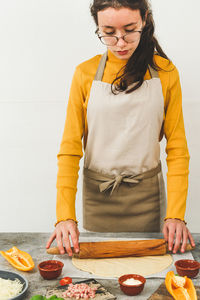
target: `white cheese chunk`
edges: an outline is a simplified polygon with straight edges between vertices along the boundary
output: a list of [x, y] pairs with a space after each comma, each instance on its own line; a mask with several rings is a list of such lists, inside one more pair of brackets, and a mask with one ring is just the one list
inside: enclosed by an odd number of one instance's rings
[[140, 280], [135, 280], [134, 278], [130, 278], [126, 280], [123, 282], [123, 283], [127, 285], [138, 285], [142, 283]]

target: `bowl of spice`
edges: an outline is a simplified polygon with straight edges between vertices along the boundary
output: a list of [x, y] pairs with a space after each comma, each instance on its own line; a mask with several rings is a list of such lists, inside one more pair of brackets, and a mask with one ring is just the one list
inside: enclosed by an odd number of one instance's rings
[[118, 278], [118, 281], [120, 285], [120, 287], [123, 293], [130, 296], [134, 296], [137, 295], [142, 292], [143, 289], [145, 284], [146, 280], [143, 276], [136, 274], [127, 274]]
[[41, 275], [44, 279], [48, 279], [48, 280], [57, 278], [61, 273], [64, 265], [61, 261], [55, 260], [49, 260], [41, 262], [38, 266], [39, 271]]
[[175, 262], [175, 266], [178, 274], [181, 276], [186, 276], [190, 278], [193, 278], [197, 276], [199, 272], [200, 267], [200, 263], [199, 262], [194, 260], [183, 259]]

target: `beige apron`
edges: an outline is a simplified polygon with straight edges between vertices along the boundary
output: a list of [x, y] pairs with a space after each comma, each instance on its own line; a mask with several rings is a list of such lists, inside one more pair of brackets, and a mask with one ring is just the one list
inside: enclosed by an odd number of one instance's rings
[[84, 163], [83, 180], [83, 226], [86, 230], [100, 232], [159, 232], [162, 227], [165, 210], [165, 193], [160, 161], [160, 152], [159, 137], [163, 122], [164, 102], [161, 83], [157, 72], [150, 68], [151, 79], [144, 82], [140, 88], [128, 95], [124, 92], [114, 95], [111, 91], [111, 85], [101, 81], [102, 79], [107, 58], [107, 52], [102, 57], [94, 80], [90, 92], [90, 98], [87, 105], [87, 112], [88, 132]]

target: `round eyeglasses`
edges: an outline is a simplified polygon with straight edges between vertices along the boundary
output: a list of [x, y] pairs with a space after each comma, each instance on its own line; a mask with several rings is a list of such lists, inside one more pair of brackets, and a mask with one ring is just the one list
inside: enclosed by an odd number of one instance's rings
[[122, 38], [125, 42], [130, 43], [132, 43], [140, 39], [140, 36], [142, 32], [142, 30], [138, 30], [127, 34], [120, 37], [114, 36], [110, 36], [106, 35], [102, 36], [99, 32], [96, 32], [97, 35], [101, 42], [105, 45], [109, 46], [113, 46], [117, 44], [120, 38]]

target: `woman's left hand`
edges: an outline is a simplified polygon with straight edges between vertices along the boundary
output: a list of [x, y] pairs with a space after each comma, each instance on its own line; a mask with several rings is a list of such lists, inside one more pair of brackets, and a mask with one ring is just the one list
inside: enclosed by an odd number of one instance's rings
[[164, 222], [163, 230], [163, 234], [165, 239], [168, 243], [168, 247], [169, 251], [173, 251], [173, 253], [175, 253], [180, 249], [181, 252], [185, 252], [187, 241], [189, 240], [192, 247], [195, 247], [195, 243], [193, 238], [189, 230], [183, 221], [176, 219], [166, 219]]

